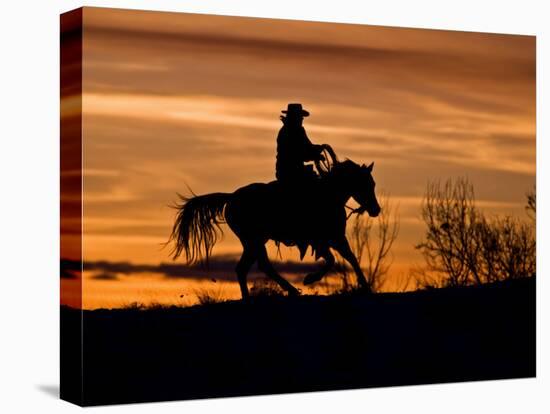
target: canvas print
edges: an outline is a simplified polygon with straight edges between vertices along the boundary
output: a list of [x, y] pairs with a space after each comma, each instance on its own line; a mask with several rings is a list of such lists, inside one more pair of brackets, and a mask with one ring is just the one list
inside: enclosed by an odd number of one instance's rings
[[84, 7], [61, 15], [61, 398], [80, 405], [94, 405], [535, 377], [536, 213], [535, 37], [527, 36]]

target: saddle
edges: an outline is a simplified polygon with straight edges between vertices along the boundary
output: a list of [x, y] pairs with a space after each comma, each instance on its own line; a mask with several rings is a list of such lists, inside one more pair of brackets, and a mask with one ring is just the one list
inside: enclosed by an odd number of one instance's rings
[[280, 180], [269, 183], [277, 189], [278, 196], [277, 198], [280, 202], [277, 207], [280, 213], [288, 218], [287, 225], [299, 233], [303, 234], [303, 237], [298, 236], [291, 239], [282, 238], [281, 240], [275, 242], [278, 248], [281, 242], [287, 246], [295, 246], [299, 249], [300, 255], [300, 260], [304, 258], [310, 245], [317, 259], [316, 247], [317, 243], [306, 236], [312, 234], [312, 223], [316, 222], [318, 226], [319, 224], [315, 219], [317, 208], [317, 204], [321, 202], [322, 195], [321, 178], [311, 168], [308, 174], [293, 180]]

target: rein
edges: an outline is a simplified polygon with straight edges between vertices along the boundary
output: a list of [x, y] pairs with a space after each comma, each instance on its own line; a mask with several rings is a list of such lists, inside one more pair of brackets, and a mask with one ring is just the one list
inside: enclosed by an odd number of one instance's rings
[[346, 220], [347, 221], [353, 214], [357, 214], [359, 215], [363, 213], [366, 209], [365, 208], [361, 206], [355, 209], [352, 208], [347, 205], [344, 207], [350, 210], [351, 210], [348, 215], [347, 213]]
[[[323, 156], [323, 160], [316, 160], [315, 163], [317, 170], [321, 176], [328, 174], [332, 169], [334, 165], [338, 163], [338, 159], [335, 152], [331, 146], [327, 144], [323, 144], [321, 153]], [[345, 205], [345, 209], [346, 208], [351, 211], [346, 215], [346, 221], [354, 214], [362, 214], [366, 209], [365, 207], [361, 206], [355, 209]]]

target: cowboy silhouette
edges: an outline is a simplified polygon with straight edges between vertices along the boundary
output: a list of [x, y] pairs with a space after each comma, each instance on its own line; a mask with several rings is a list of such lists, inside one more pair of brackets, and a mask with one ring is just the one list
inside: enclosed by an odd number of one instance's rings
[[[298, 248], [302, 260], [310, 246], [316, 259], [322, 258], [326, 261], [323, 267], [304, 277], [304, 284], [312, 284], [322, 279], [336, 263], [331, 249], [335, 250], [351, 265], [362, 288], [371, 289], [346, 237], [346, 203], [353, 198], [360, 206], [352, 212], [359, 214], [367, 211], [370, 217], [377, 217], [381, 210], [375, 195], [375, 183], [372, 176], [373, 162], [368, 166], [348, 160], [340, 162], [330, 144], [316, 145], [309, 140], [302, 124], [304, 117], [309, 116], [300, 103], [289, 103], [281, 118], [283, 125], [278, 134], [277, 142], [276, 181], [265, 183], [253, 183], [240, 188], [232, 193], [214, 193], [186, 198], [182, 196], [182, 203], [176, 206], [178, 210], [169, 241], [174, 242], [173, 259], [185, 254], [188, 264], [203, 261], [207, 263], [213, 247], [221, 235], [220, 223], [226, 223], [241, 242], [244, 251], [235, 269], [243, 299], [249, 298], [247, 275], [254, 264], [291, 296], [301, 293], [279, 274], [270, 262], [265, 245], [269, 240]], [[319, 177], [310, 165], [305, 163], [314, 160]]]
[[280, 118], [283, 124], [278, 134], [277, 141], [276, 176], [277, 180], [281, 182], [292, 183], [301, 180], [311, 178], [316, 178], [317, 176], [311, 165], [304, 165], [305, 162], [312, 161], [319, 161], [324, 160], [322, 153], [323, 149], [323, 145], [315, 145], [309, 139], [303, 126], [303, 118], [309, 116], [309, 112], [303, 109], [301, 104], [297, 103], [288, 103], [287, 110], [283, 110]]

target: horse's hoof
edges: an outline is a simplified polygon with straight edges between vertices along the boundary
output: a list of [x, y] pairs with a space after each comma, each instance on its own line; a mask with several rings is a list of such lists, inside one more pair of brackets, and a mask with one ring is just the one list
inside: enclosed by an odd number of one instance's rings
[[358, 292], [363, 293], [361, 294], [369, 295], [373, 293], [372, 288], [368, 285], [361, 285], [358, 290]]
[[302, 292], [298, 289], [292, 289], [294, 290], [289, 290], [288, 292], [288, 296], [299, 296], [301, 293]]
[[320, 280], [322, 277], [313, 273], [306, 275], [303, 282], [304, 285], [309, 285], [314, 283]]

